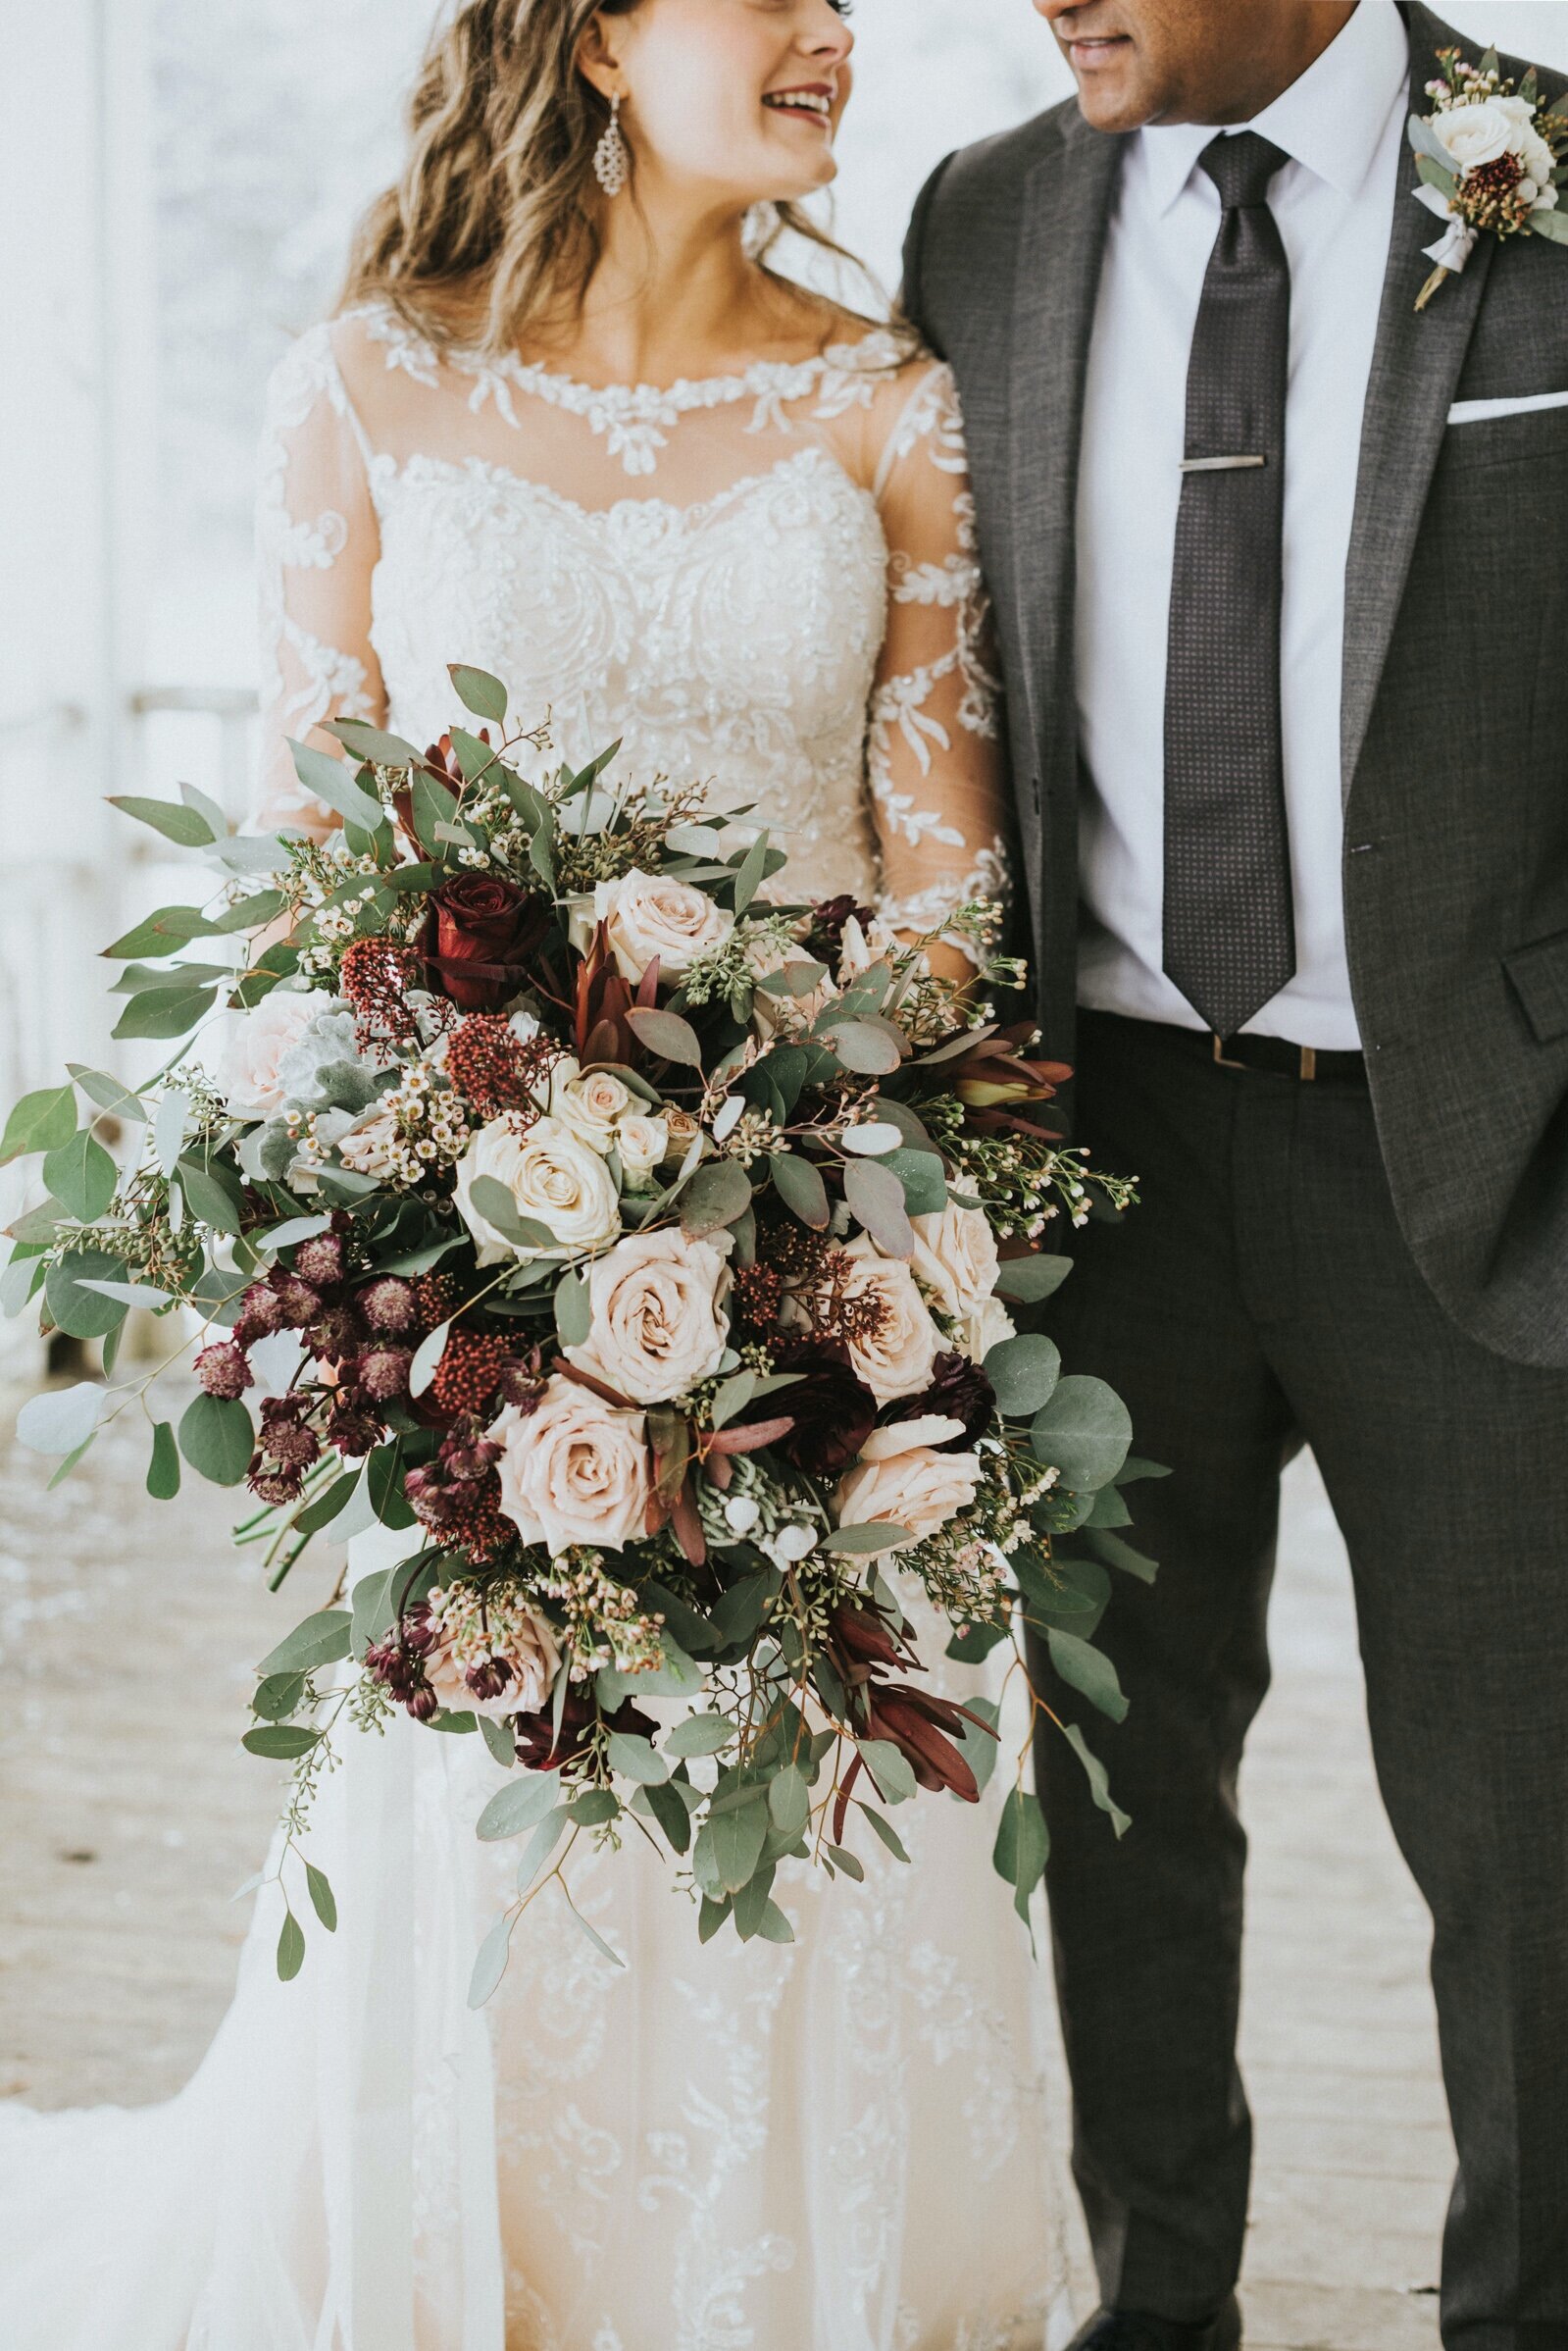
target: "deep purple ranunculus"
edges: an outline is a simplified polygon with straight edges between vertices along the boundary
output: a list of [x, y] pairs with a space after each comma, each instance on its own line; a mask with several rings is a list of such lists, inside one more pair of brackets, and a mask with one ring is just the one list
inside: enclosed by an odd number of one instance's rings
[[992, 1426], [997, 1408], [994, 1388], [983, 1368], [957, 1353], [944, 1353], [936, 1358], [931, 1386], [917, 1396], [896, 1401], [888, 1409], [889, 1420], [907, 1420], [936, 1414], [963, 1422], [963, 1433], [936, 1450], [966, 1450]]
[[842, 1342], [813, 1338], [793, 1342], [775, 1354], [778, 1371], [800, 1375], [789, 1388], [771, 1392], [757, 1405], [751, 1417], [790, 1415], [794, 1426], [772, 1447], [788, 1463], [806, 1474], [825, 1478], [837, 1476], [857, 1458], [877, 1420], [877, 1401], [851, 1369], [848, 1351]]

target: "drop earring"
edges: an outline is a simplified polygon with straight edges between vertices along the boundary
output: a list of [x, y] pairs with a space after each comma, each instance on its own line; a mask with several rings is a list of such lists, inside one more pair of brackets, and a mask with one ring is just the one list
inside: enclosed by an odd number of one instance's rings
[[628, 146], [620, 126], [622, 99], [617, 93], [611, 99], [611, 119], [595, 149], [593, 163], [595, 176], [605, 195], [614, 200], [626, 186], [630, 171], [630, 156]]

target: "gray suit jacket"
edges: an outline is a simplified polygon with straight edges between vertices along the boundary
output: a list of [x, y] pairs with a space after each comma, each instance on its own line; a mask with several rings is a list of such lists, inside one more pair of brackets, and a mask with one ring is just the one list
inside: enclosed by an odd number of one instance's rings
[[[1453, 401], [1568, 391], [1568, 249], [1537, 237], [1485, 237], [1421, 316], [1413, 309], [1438, 225], [1400, 183], [1366, 416], [1348, 577], [1342, 737], [1345, 909], [1350, 971], [1385, 1157], [1402, 1229], [1427, 1280], [1452, 1318], [1496, 1352], [1528, 1364], [1568, 1366], [1568, 407], [1447, 428]], [[906, 250], [905, 305], [919, 330], [955, 367], [967, 419], [983, 552], [999, 619], [1022, 857], [1048, 1048], [1069, 1061], [1074, 1055], [1079, 767], [1074, 677], [1075, 486], [1085, 384], [1104, 230], [1123, 141], [1091, 130], [1074, 102], [947, 160], [921, 193]], [[1438, 47], [1462, 41], [1423, 6], [1409, 6], [1412, 108], [1423, 113]]]

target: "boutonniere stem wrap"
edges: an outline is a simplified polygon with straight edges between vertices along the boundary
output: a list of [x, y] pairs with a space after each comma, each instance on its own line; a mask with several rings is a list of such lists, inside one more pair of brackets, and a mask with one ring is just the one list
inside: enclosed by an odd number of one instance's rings
[[1415, 198], [1444, 222], [1444, 234], [1425, 251], [1436, 266], [1421, 290], [1415, 308], [1422, 311], [1447, 277], [1463, 271], [1481, 233], [1503, 237], [1533, 233], [1568, 245], [1568, 210], [1560, 209], [1560, 192], [1568, 178], [1568, 93], [1543, 102], [1533, 67], [1518, 85], [1501, 74], [1496, 50], [1489, 50], [1477, 68], [1450, 47], [1438, 53], [1442, 74], [1426, 85], [1435, 105], [1431, 115], [1410, 117], [1409, 133], [1419, 176]]

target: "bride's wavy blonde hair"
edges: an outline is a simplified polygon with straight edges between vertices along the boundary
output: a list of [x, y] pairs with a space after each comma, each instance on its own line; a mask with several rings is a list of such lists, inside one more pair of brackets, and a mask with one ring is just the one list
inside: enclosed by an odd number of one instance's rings
[[[576, 315], [601, 254], [593, 153], [611, 118], [608, 105], [578, 69], [581, 42], [594, 15], [630, 16], [643, 0], [468, 0], [431, 38], [409, 104], [410, 150], [400, 179], [372, 204], [356, 233], [340, 307], [380, 298], [438, 345], [460, 338], [494, 353], [515, 349], [540, 318]], [[802, 208], [785, 203], [755, 257], [766, 271], [768, 254], [786, 230], [858, 267]]]

